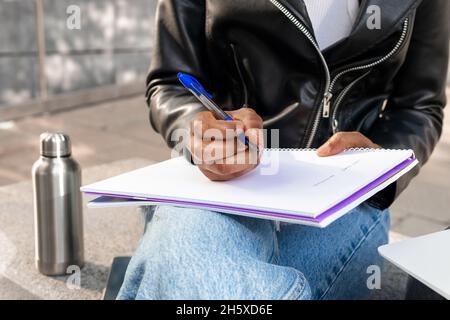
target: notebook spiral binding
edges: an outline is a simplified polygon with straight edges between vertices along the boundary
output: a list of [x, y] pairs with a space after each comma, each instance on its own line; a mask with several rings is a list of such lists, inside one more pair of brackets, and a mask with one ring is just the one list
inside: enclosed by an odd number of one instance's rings
[[[372, 148], [357, 147], [353, 148], [345, 149], [345, 151], [362, 151], [381, 152], [403, 151], [402, 150], [404, 149], [392, 149], [376, 148]], [[267, 148], [264, 150], [273, 151], [317, 151], [317, 148]]]
[[265, 150], [272, 151], [315, 151], [318, 149], [312, 148], [265, 148]]

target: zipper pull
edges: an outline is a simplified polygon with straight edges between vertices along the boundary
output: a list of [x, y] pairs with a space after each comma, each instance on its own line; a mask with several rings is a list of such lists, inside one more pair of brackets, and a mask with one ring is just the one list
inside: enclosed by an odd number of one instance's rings
[[333, 134], [337, 133], [338, 131], [338, 127], [339, 125], [337, 119], [333, 119], [335, 120], [332, 123], [332, 128]]
[[322, 103], [323, 103], [323, 118], [329, 118], [330, 114], [331, 102], [332, 94], [329, 92], [327, 92], [324, 96]]

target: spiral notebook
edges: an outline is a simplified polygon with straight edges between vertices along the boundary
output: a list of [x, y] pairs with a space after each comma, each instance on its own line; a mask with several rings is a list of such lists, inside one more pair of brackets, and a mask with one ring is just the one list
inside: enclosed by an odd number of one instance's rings
[[89, 207], [106, 207], [155, 204], [207, 209], [220, 212], [320, 227], [325, 227], [392, 183], [415, 166], [418, 162], [412, 150], [360, 149], [351, 149], [331, 157], [317, 157], [315, 150], [289, 149], [265, 149], [260, 164], [254, 171], [234, 180], [223, 182], [214, 182], [207, 179], [196, 166], [190, 165], [182, 156], [82, 187], [81, 192], [101, 196], [90, 202]]

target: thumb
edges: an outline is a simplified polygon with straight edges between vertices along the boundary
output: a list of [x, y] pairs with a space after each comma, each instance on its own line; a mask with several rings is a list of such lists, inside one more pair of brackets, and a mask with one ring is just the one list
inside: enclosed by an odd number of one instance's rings
[[335, 155], [347, 149], [352, 148], [375, 148], [379, 147], [370, 140], [359, 132], [339, 132], [332, 136], [325, 144], [320, 147], [317, 151], [318, 156], [324, 157], [329, 156]]

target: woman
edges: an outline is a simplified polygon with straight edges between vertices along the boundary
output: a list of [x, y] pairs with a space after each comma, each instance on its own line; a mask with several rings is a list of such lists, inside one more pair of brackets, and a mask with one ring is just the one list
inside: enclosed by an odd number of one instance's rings
[[[278, 130], [280, 147], [318, 147], [319, 156], [330, 156], [351, 147], [384, 148], [412, 148], [423, 166], [441, 135], [448, 54], [449, 24], [449, 2], [445, 0], [422, 1], [418, 0], [391, 1], [387, 0], [253, 0], [242, 1], [206, 0], [160, 0], [158, 4], [156, 44], [147, 84], [147, 95], [152, 125], [173, 148], [176, 129], [192, 127], [188, 146], [195, 161], [208, 147], [232, 150], [227, 159], [249, 154], [250, 150], [237, 147], [236, 139], [211, 139], [201, 134], [212, 128], [219, 132], [247, 130], [249, 138], [258, 142], [253, 131], [262, 129]], [[238, 217], [202, 210], [162, 207], [146, 208], [151, 218], [137, 251], [130, 264], [119, 298], [128, 299], [365, 299], [370, 293], [369, 273], [382, 263], [376, 248], [388, 241], [389, 219], [388, 208], [416, 173], [417, 169], [381, 192], [324, 230], [292, 224], [278, 226], [266, 220]], [[194, 75], [212, 91], [216, 102], [229, 111], [236, 121], [228, 122], [216, 120], [177, 81], [176, 74], [180, 71]], [[254, 163], [219, 165], [213, 161], [196, 161], [198, 167], [210, 180], [229, 180], [245, 174], [256, 167]]]

